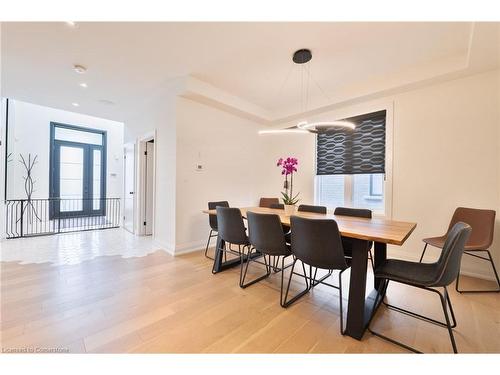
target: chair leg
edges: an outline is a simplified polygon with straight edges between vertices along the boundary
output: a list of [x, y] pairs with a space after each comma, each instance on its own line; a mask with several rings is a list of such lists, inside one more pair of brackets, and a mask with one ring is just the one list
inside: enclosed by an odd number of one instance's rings
[[421, 263], [425, 254], [426, 249], [428, 245], [427, 242], [425, 245], [419, 261]]
[[[387, 308], [418, 319], [443, 327], [447, 327], [446, 322], [442, 322], [414, 312], [388, 303], [382, 300], [382, 302]], [[451, 300], [449, 299], [449, 295], [447, 295], [447, 302], [453, 319], [453, 323], [452, 328], [455, 328], [457, 324], [455, 318], [454, 312], [451, 304]], [[434, 292], [439, 294], [439, 292], [433, 289], [427, 288], [422, 288]]]
[[343, 305], [342, 286], [342, 275], [345, 270], [341, 270], [338, 277], [339, 279], [339, 298], [340, 318], [340, 331], [341, 335], [345, 335], [346, 329], [343, 324]]
[[368, 259], [369, 259], [372, 266], [373, 271], [374, 270], [374, 266], [373, 257], [371, 249], [368, 252]]
[[304, 273], [304, 277], [306, 284], [306, 289], [301, 292], [289, 300], [287, 301], [289, 290], [291, 283], [292, 277], [294, 274], [294, 270], [297, 259], [294, 259], [291, 269], [287, 287], [286, 289], [285, 296], [283, 302], [282, 307], [286, 307], [285, 308], [289, 306], [294, 302], [309, 292], [310, 288], [310, 284], [309, 284], [307, 275], [305, 269], [303, 262], [302, 265]]
[[452, 327], [450, 323], [450, 319], [449, 318], [447, 309], [447, 305], [449, 298], [447, 289], [444, 286], [444, 296], [439, 293], [440, 298], [447, 325], [448, 332], [450, 337], [450, 340], [452, 344], [453, 350], [455, 354], [458, 353]]
[[496, 289], [486, 290], [461, 290], [459, 289], [459, 285], [460, 271], [459, 273], [456, 280], [455, 284], [455, 288], [457, 292], [462, 293], [485, 293], [492, 292], [496, 293], [500, 292], [500, 281], [499, 276], [489, 250], [471, 250], [474, 251], [478, 251], [485, 252], [488, 254], [488, 258], [487, 258], [466, 252], [462, 253], [465, 255], [473, 256], [480, 259], [485, 260], [491, 263], [494, 274], [496, 279], [497, 287]]
[[241, 288], [245, 288], [258, 282], [264, 279], [269, 277], [271, 273], [271, 265], [267, 263], [266, 257], [264, 254], [263, 256], [266, 269], [266, 273], [263, 275], [245, 284], [245, 281], [249, 265], [253, 260], [252, 261], [251, 255], [254, 248], [253, 248], [249, 246], [249, 250], [247, 256], [247, 260], [244, 273], [243, 272], [243, 262], [241, 262], [240, 279], [240, 286]]
[[206, 258], [213, 260], [215, 259], [207, 255], [208, 253], [208, 252], [210, 241], [212, 237], [213, 230], [211, 229], [209, 234], [206, 247], [205, 252], [204, 254]]
[[[281, 270], [281, 274], [280, 293], [280, 305], [281, 307], [285, 307], [285, 300], [283, 295], [284, 287], [284, 276], [285, 270], [284, 266], [285, 260], [285, 256], [283, 256], [281, 264], [282, 264]], [[287, 291], [288, 293], [288, 288]]]
[[[446, 323], [443, 323], [416, 313], [393, 306], [386, 304], [389, 308], [406, 314], [447, 328], [454, 353], [458, 353], [453, 333], [453, 329], [456, 325], [456, 322], [450, 299], [446, 287], [444, 287], [444, 294], [443, 294], [437, 290], [425, 287], [418, 287], [433, 292], [439, 295]], [[416, 349], [407, 345], [390, 338], [372, 330], [369, 326], [368, 329], [372, 334], [415, 353], [423, 353]], [[450, 312], [453, 320], [453, 325], [451, 324], [449, 315], [448, 314], [448, 307], [450, 308]], [[380, 295], [380, 291], [377, 292], [376, 303]], [[370, 320], [370, 324], [373, 317], [373, 314]]]

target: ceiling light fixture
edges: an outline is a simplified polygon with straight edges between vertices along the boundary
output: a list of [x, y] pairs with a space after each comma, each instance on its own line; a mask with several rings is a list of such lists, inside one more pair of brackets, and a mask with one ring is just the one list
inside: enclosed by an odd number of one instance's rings
[[71, 104], [75, 107], [79, 107], [79, 104], [75, 102], [74, 102]]
[[[284, 133], [330, 133], [338, 128], [355, 129], [355, 124], [347, 121], [310, 121], [302, 120], [295, 126], [283, 129], [264, 131], [259, 131], [259, 134]], [[306, 113], [308, 109], [309, 95], [309, 89], [311, 77], [310, 69], [308, 63], [312, 58], [312, 52], [308, 49], [300, 49], [293, 54], [292, 61], [296, 64], [301, 66], [301, 113]], [[324, 91], [316, 81], [316, 84], [325, 96]]]
[[77, 64], [75, 64], [74, 66], [73, 64], [73, 69], [76, 73], [83, 74], [87, 71], [87, 68], [81, 65]]
[[101, 99], [97, 101], [100, 103], [106, 105], [113, 105], [116, 103], [110, 100], [105, 99]]
[[85, 88], [87, 88], [89, 86], [85, 83], [80, 83], [79, 86]]
[[261, 130], [257, 133], [260, 134], [274, 134], [289, 133], [293, 133], [300, 134], [311, 133], [307, 130], [294, 128], [286, 128], [288, 129], [283, 129], [265, 130]]

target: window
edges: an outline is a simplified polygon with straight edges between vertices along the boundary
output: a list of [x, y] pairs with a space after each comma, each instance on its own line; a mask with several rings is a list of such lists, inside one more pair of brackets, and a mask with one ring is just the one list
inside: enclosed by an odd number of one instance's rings
[[325, 206], [332, 210], [336, 207], [342, 206], [342, 207], [365, 208], [370, 209], [376, 214], [384, 214], [385, 204], [383, 191], [384, 191], [384, 174], [365, 174], [363, 175], [322, 175], [316, 176], [316, 184], [315, 198], [316, 204]]
[[101, 198], [105, 198], [106, 184], [105, 174], [106, 166], [105, 152], [106, 142], [106, 132], [102, 131], [55, 123], [51, 123], [50, 186], [50, 198], [60, 198], [60, 201], [55, 200], [50, 208], [51, 219], [56, 216], [67, 217], [98, 215], [103, 215], [105, 204]]
[[386, 111], [381, 111], [346, 119], [356, 124], [356, 130], [347, 130], [341, 129], [331, 133], [322, 133], [317, 135], [317, 154], [316, 160], [317, 166], [315, 186], [315, 204], [323, 205], [331, 209], [340, 206], [371, 209], [375, 214], [385, 214], [385, 201], [384, 197], [385, 185], [385, 125]]

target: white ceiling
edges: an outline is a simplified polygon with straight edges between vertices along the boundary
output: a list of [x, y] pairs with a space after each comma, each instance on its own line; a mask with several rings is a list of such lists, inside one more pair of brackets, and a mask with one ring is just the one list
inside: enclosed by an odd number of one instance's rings
[[[298, 48], [310, 48], [314, 54], [309, 68], [316, 83], [311, 84], [309, 108], [328, 106], [341, 99], [340, 93], [348, 92], [374, 81], [394, 82], [419, 70], [426, 71], [428, 76], [443, 74], [443, 66], [449, 64], [449, 71], [468, 62], [475, 25], [470, 23], [115, 23], [79, 23], [73, 28], [64, 23], [2, 23], [2, 96], [123, 121], [125, 113], [173, 78], [189, 75], [212, 85], [259, 107], [273, 119], [286, 117], [300, 112], [300, 68], [291, 62], [291, 56]], [[484, 42], [500, 44], [498, 24], [494, 24]], [[498, 65], [500, 57], [488, 52], [481, 61], [491, 59], [485, 66]], [[79, 76], [71, 69], [74, 63], [85, 65], [89, 72]], [[87, 90], [77, 86], [81, 82], [87, 82]], [[79, 102], [80, 108], [71, 107], [71, 102]], [[101, 100], [113, 101], [115, 105], [103, 104]]]

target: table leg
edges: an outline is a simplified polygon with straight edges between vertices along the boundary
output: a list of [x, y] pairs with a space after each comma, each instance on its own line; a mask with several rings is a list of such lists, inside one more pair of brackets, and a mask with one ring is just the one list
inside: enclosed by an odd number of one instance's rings
[[[239, 257], [234, 258], [229, 260], [223, 261], [224, 257], [224, 252], [225, 251], [221, 250], [226, 248], [226, 243], [218, 234], [217, 238], [216, 247], [212, 272], [214, 274], [218, 273], [227, 269], [239, 266], [241, 261]], [[261, 252], [256, 251], [249, 256], [253, 259], [262, 256]], [[243, 254], [243, 261], [246, 262], [248, 257], [248, 255]], [[241, 251], [245, 251], [243, 245], [241, 247]]]
[[[377, 267], [385, 261], [387, 257], [387, 245], [384, 243], [375, 242], [374, 245], [374, 265], [375, 269]], [[377, 289], [379, 288], [383, 280], [384, 279], [376, 278], [374, 280], [374, 288]]]
[[214, 257], [214, 262], [212, 272], [214, 274], [219, 272], [222, 270], [223, 258], [224, 251], [220, 250], [225, 248], [225, 241], [219, 236], [221, 235], [217, 235], [216, 246]]
[[[361, 341], [374, 310], [378, 308], [382, 299], [376, 301], [377, 289], [381, 288], [383, 297], [387, 283], [385, 279], [376, 278], [374, 281], [374, 288], [366, 298], [367, 261], [368, 257], [367, 241], [353, 239], [352, 259], [348, 307], [346, 334]], [[387, 247], [385, 243], [381, 243], [375, 242], [374, 246], [375, 250], [374, 260], [375, 268], [385, 260], [387, 255]]]
[[348, 308], [346, 334], [359, 340], [362, 338], [365, 328], [365, 295], [366, 289], [367, 267], [368, 256], [367, 247], [367, 241], [352, 238], [352, 255], [349, 292]]

